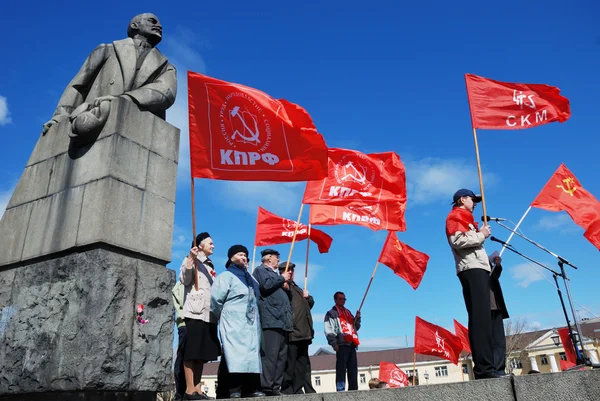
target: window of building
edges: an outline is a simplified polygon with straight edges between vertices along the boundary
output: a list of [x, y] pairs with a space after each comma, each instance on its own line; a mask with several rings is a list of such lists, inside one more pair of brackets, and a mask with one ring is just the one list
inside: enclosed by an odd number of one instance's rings
[[446, 366], [437, 366], [439, 367], [434, 367], [436, 377], [443, 377], [448, 376], [448, 371]]
[[413, 376], [413, 375], [418, 377], [418, 369], [414, 370], [415, 371], [411, 370], [407, 370], [404, 372], [408, 375], [406, 376]]
[[469, 373], [468, 370], [468, 365], [466, 364], [462, 364], [462, 371], [464, 374], [468, 374]]
[[319, 386], [321, 385], [321, 381], [320, 376], [315, 376], [314, 381], [315, 379], [315, 386]]
[[548, 365], [549, 363], [547, 355], [541, 355], [540, 357], [540, 361], [541, 365]]
[[512, 358], [510, 361], [510, 365], [512, 369], [522, 369], [522, 363], [520, 358]]
[[565, 352], [560, 352], [559, 355], [560, 359], [566, 361], [567, 361], [567, 357]]
[[365, 384], [366, 382], [366, 375], [364, 374], [359, 374], [360, 382], [360, 384]]

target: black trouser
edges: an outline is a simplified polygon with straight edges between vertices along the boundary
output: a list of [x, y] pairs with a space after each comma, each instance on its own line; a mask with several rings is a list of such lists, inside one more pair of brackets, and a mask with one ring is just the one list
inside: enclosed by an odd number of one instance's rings
[[316, 393], [316, 391], [313, 386], [312, 383], [312, 373], [311, 369], [310, 358], [308, 360], [308, 367], [305, 373], [304, 390], [306, 394], [312, 393]]
[[494, 362], [494, 367], [497, 372], [505, 373], [506, 363], [506, 344], [505, 333], [503, 323], [502, 311], [498, 310], [491, 310], [493, 344]]
[[306, 371], [310, 369], [310, 362], [308, 350], [311, 342], [309, 339], [304, 341], [299, 341], [289, 342], [288, 347], [287, 359], [282, 388], [282, 393], [287, 394], [303, 394], [302, 388], [304, 387], [306, 375]]
[[346, 371], [348, 378], [348, 390], [358, 390], [358, 370], [356, 348], [352, 345], [344, 346], [340, 346], [336, 354], [336, 387], [337, 391], [345, 391]]
[[230, 373], [224, 355], [222, 355], [218, 370], [217, 385], [216, 395], [218, 399], [228, 399], [234, 393], [239, 393], [243, 396], [246, 396], [259, 390], [260, 384], [260, 375], [257, 373]]
[[262, 363], [261, 385], [262, 389], [267, 395], [280, 393], [281, 389], [287, 357], [288, 332], [281, 329], [264, 329], [263, 332], [264, 343], [263, 347], [265, 355], [261, 357]]
[[470, 346], [471, 347], [474, 365], [473, 371], [476, 379], [481, 378], [490, 377], [495, 373], [494, 361], [492, 326], [490, 299], [490, 279], [489, 272], [483, 269], [473, 268], [462, 272], [458, 274], [463, 290], [463, 295], [469, 319], [468, 324]]
[[184, 371], [183, 366], [183, 355], [185, 347], [186, 337], [187, 330], [185, 326], [178, 327], [178, 345], [176, 359], [174, 366], [175, 391], [177, 396], [181, 397], [185, 394], [186, 388], [186, 383]]

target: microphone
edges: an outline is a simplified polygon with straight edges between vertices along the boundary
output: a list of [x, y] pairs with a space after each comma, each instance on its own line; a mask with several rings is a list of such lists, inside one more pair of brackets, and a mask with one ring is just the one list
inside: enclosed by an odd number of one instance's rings
[[502, 218], [498, 218], [487, 216], [482, 216], [481, 219], [481, 221], [488, 221], [486, 222], [493, 221], [497, 221], [495, 222], [504, 221], [508, 221], [508, 219]]
[[500, 243], [506, 246], [508, 246], [510, 245], [505, 242], [493, 236], [490, 236], [490, 240], [496, 242]]

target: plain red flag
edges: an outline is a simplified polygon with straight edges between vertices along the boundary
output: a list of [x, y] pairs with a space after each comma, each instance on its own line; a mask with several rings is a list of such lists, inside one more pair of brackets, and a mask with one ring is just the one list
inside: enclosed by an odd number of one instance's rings
[[565, 327], [557, 330], [558, 334], [563, 345], [568, 362], [575, 364], [577, 363], [577, 358], [575, 348], [572, 340], [569, 334], [569, 330]]
[[576, 224], [586, 230], [584, 234], [585, 238], [587, 239], [600, 250], [600, 202], [590, 193], [583, 188], [572, 172], [563, 164], [562, 163], [532, 203], [531, 206], [554, 212], [561, 211], [566, 211]]
[[418, 354], [429, 355], [439, 357], [450, 361], [457, 365], [463, 347], [460, 339], [449, 331], [441, 327], [428, 322], [422, 319], [417, 316], [415, 326], [415, 343], [414, 352]]
[[381, 361], [379, 368], [379, 374], [378, 378], [379, 380], [388, 384], [390, 388], [404, 387], [408, 387], [408, 377], [396, 364], [389, 362]]
[[327, 147], [323, 138], [317, 131], [309, 114], [301, 107], [282, 99], [277, 100], [258, 90], [238, 84], [223, 81], [200, 74], [188, 72], [188, 90], [191, 172], [193, 177], [226, 180], [255, 181], [297, 181], [318, 180], [327, 176]]
[[406, 204], [401, 202], [376, 204], [367, 204], [355, 202], [344, 206], [314, 205], [310, 206], [310, 223], [314, 225], [338, 225], [347, 224], [364, 226], [376, 231], [380, 230], [397, 231], [406, 231], [406, 224], [404, 216], [406, 207]]
[[470, 346], [469, 338], [468, 329], [456, 320], [454, 318], [454, 324], [456, 336], [459, 338], [462, 344], [462, 349], [470, 354], [472, 353]]
[[393, 270], [395, 274], [405, 279], [414, 290], [419, 286], [427, 267], [429, 256], [424, 253], [418, 251], [398, 240], [396, 233], [391, 230], [388, 235], [378, 261]]
[[525, 129], [557, 121], [563, 123], [571, 116], [569, 100], [560, 94], [559, 88], [543, 84], [527, 84], [503, 82], [490, 79], [471, 74], [465, 74], [467, 91], [471, 113], [473, 128], [506, 130]]
[[354, 202], [373, 204], [374, 203], [397, 202], [406, 203], [406, 185], [405, 168], [398, 155], [393, 152], [366, 154], [357, 151], [338, 148], [330, 148], [328, 152], [328, 177], [318, 181], [311, 181], [307, 183], [303, 201], [306, 204], [347, 205]]
[[[258, 213], [255, 242], [255, 246], [264, 246], [287, 243], [291, 243], [297, 223], [292, 220], [278, 216], [259, 206]], [[320, 253], [327, 253], [332, 243], [332, 238], [324, 232], [311, 227], [310, 232], [310, 240], [317, 244]], [[308, 228], [300, 222], [296, 236], [296, 242], [308, 239]]]

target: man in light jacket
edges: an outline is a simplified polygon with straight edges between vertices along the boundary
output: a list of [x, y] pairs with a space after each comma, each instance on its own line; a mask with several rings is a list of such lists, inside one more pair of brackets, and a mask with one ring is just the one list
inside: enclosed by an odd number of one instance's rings
[[255, 269], [253, 275], [259, 285], [260, 297], [258, 303], [264, 340], [264, 354], [262, 358], [262, 370], [261, 379], [262, 391], [269, 396], [280, 395], [287, 357], [288, 336], [292, 329], [292, 312], [288, 293], [291, 271], [280, 274], [278, 268], [279, 254], [276, 250], [266, 249], [261, 252], [262, 264]]
[[351, 313], [344, 305], [346, 300], [344, 292], [336, 292], [334, 295], [335, 306], [325, 315], [324, 322], [324, 330], [328, 342], [336, 352], [336, 391], [345, 391], [346, 375], [346, 371], [348, 378], [348, 390], [358, 390], [358, 366], [356, 350], [359, 344], [357, 333], [361, 326], [361, 322], [360, 311], [357, 312], [355, 318]]
[[492, 234], [489, 225], [484, 225], [479, 231], [478, 224], [474, 221], [473, 212], [476, 204], [481, 202], [481, 198], [468, 189], [461, 189], [453, 195], [453, 207], [446, 220], [446, 235], [455, 260], [456, 272], [461, 283], [468, 316], [469, 339], [473, 357], [475, 379], [494, 378], [503, 376], [503, 374], [496, 371], [494, 364], [492, 321], [490, 290], [490, 275], [491, 269], [487, 254], [483, 245], [485, 241]]

